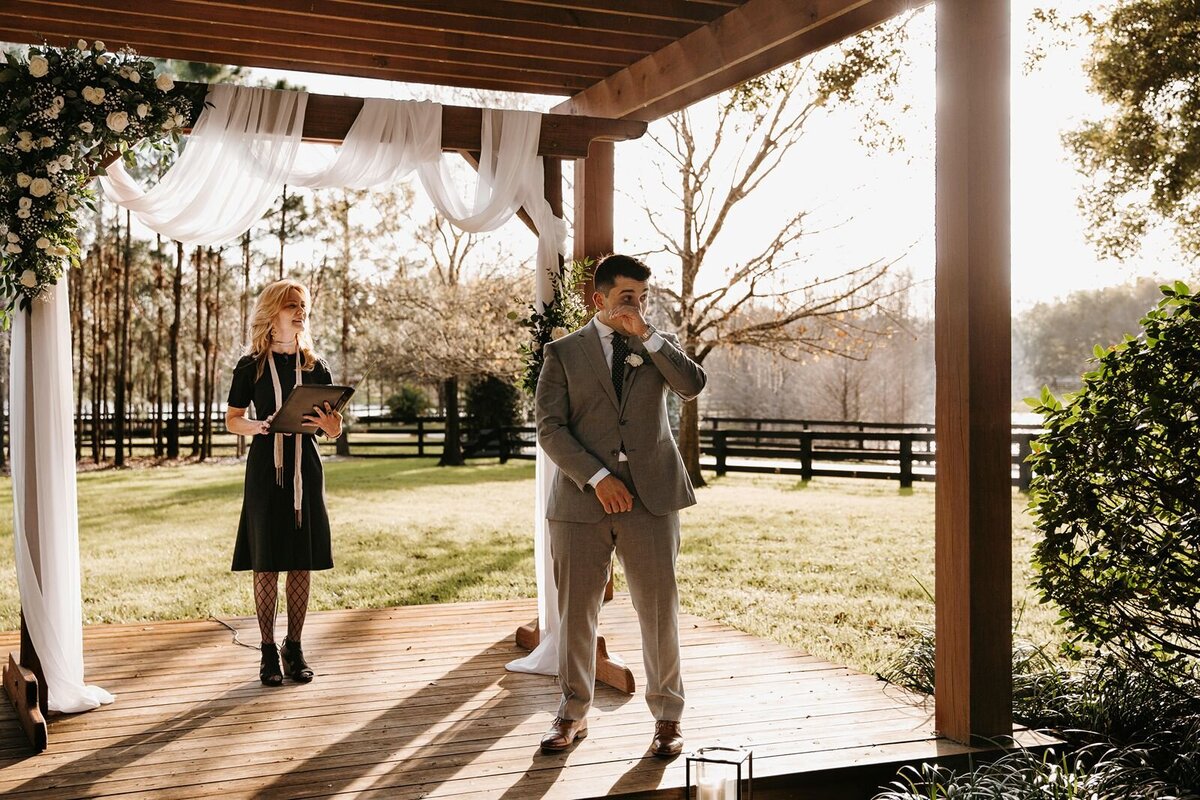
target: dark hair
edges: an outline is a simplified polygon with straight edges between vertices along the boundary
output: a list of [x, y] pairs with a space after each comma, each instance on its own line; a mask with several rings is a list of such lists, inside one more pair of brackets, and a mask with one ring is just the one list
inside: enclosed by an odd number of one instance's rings
[[647, 281], [651, 275], [651, 269], [637, 259], [627, 255], [613, 254], [603, 258], [597, 266], [594, 273], [594, 284], [597, 291], [605, 294], [615, 286], [617, 276], [622, 276], [639, 281]]

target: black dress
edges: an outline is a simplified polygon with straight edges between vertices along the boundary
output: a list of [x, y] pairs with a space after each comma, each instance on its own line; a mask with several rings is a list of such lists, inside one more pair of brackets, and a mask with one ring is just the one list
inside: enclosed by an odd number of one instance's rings
[[[325, 504], [323, 468], [314, 435], [284, 436], [283, 475], [282, 486], [276, 484], [272, 435], [254, 435], [251, 439], [247, 461], [243, 505], [231, 569], [276, 572], [295, 570], [322, 570], [332, 568], [330, 528]], [[230, 407], [247, 408], [253, 401], [256, 418], [265, 418], [276, 410], [270, 370], [266, 365], [261, 375], [255, 380], [256, 362], [252, 356], [244, 356], [235, 367], [228, 402]], [[295, 354], [273, 353], [283, 399], [287, 397], [295, 383]], [[294, 449], [298, 440], [302, 445], [301, 468], [303, 487], [301, 525], [297, 527], [293, 504]], [[319, 360], [311, 371], [301, 373], [304, 384], [332, 384], [332, 378], [326, 362]]]

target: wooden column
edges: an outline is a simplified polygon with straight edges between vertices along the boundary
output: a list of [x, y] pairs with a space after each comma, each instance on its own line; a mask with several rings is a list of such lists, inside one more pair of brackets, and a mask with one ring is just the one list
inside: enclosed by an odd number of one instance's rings
[[[575, 160], [574, 257], [577, 261], [588, 257], [596, 260], [614, 251], [614, 196], [615, 144], [609, 141], [592, 141], [587, 158]], [[586, 286], [581, 288], [586, 301], [590, 304], [594, 287], [590, 277]]]
[[936, 312], [935, 335], [937, 385], [936, 586], [936, 722], [939, 733], [962, 743], [1011, 736], [1011, 652], [1010, 183], [1010, 0], [940, 0], [937, 9], [936, 242]]

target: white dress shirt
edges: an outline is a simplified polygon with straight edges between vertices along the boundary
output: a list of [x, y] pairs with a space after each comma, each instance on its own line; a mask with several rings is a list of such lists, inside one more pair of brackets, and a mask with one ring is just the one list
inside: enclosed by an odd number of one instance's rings
[[[594, 316], [592, 322], [598, 331], [606, 363], [611, 375], [613, 354], [613, 343], [612, 338], [615, 333], [613, 328], [601, 322], [598, 317]], [[643, 343], [648, 352], [657, 352], [665, 342], [656, 330]], [[595, 488], [602, 479], [611, 473], [606, 467], [602, 467], [589, 479], [588, 484]], [[623, 449], [619, 455], [619, 461], [629, 461]]]

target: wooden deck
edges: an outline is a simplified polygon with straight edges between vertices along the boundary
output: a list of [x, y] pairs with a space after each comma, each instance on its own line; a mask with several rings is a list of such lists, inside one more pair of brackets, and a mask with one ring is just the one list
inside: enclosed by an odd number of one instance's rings
[[[32, 757], [7, 702], [0, 711], [0, 796], [44, 800], [85, 797], [461, 798], [683, 797], [684, 759], [667, 762], [646, 755], [653, 723], [643, 700], [600, 686], [587, 739], [565, 754], [540, 754], [537, 744], [557, 705], [557, 686], [551, 677], [506, 673], [503, 665], [518, 654], [511, 633], [536, 615], [533, 600], [310, 613], [305, 634], [305, 650], [318, 673], [313, 684], [267, 689], [257, 682], [258, 651], [234, 645], [230, 631], [212, 620], [90, 627], [84, 632], [88, 680], [117, 694], [117, 703], [90, 713], [51, 719], [49, 750]], [[757, 797], [870, 797], [872, 787], [891, 776], [897, 763], [940, 757], [962, 757], [968, 749], [933, 736], [931, 712], [916, 698], [875, 679], [687, 614], [681, 624], [688, 706], [683, 725], [688, 748], [714, 744], [744, 744], [754, 749]], [[625, 656], [641, 687], [643, 675], [635, 616], [627, 596], [618, 595], [601, 616], [612, 649]], [[252, 618], [231, 620], [245, 642], [258, 641]], [[16, 633], [0, 634], [1, 653], [16, 647]]]

